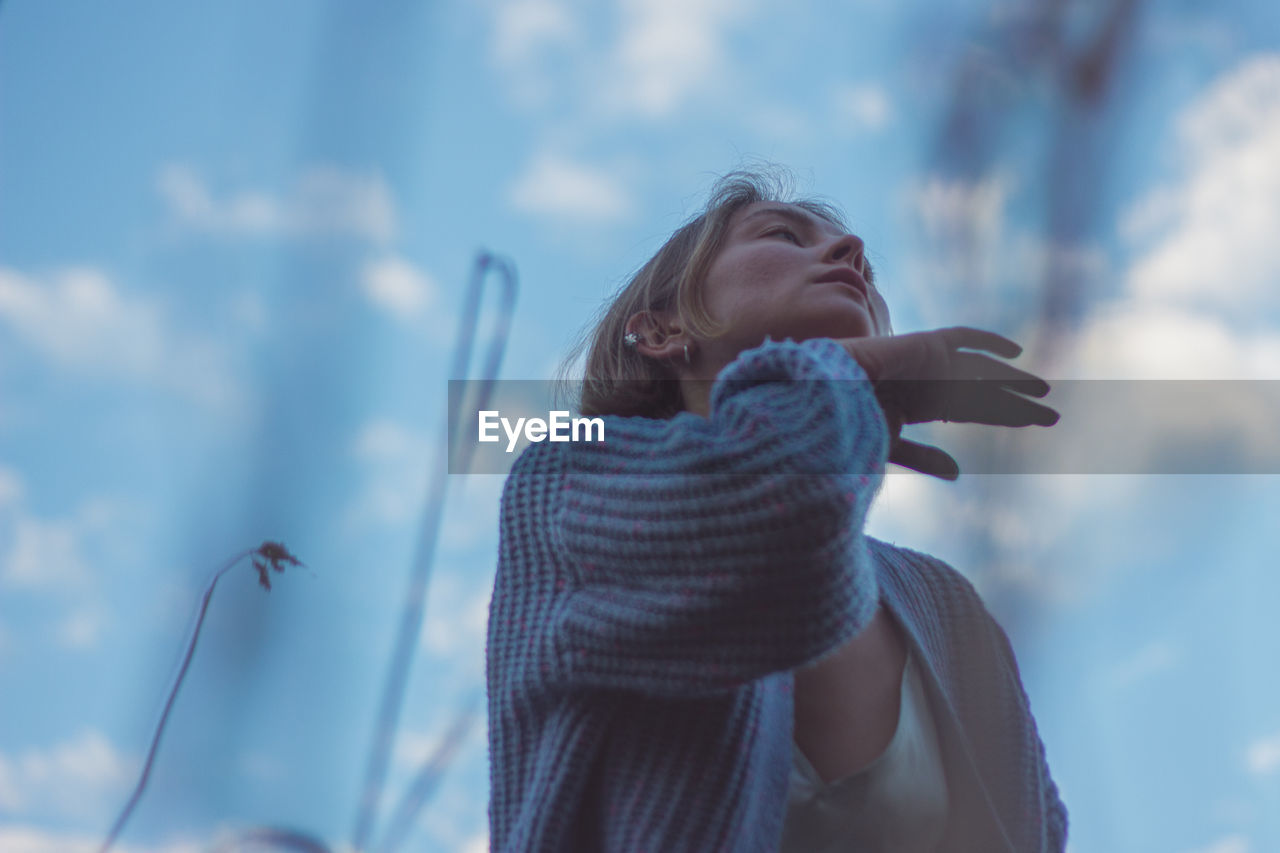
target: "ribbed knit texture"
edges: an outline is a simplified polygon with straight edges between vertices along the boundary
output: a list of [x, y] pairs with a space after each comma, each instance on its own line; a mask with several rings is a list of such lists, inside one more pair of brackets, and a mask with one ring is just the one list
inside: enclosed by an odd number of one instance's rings
[[791, 759], [793, 670], [835, 649], [866, 626], [882, 598], [915, 644], [936, 702], [944, 706], [943, 738], [962, 810], [947, 849], [1063, 850], [1067, 817], [1053, 785], [1007, 639], [966, 579], [938, 560], [864, 536], [865, 513], [882, 482], [889, 441], [886, 422], [863, 370], [835, 341], [767, 342], [726, 366], [712, 389], [710, 419], [685, 412], [669, 420], [605, 417], [605, 442], [534, 443], [519, 457], [503, 490], [499, 562], [488, 626], [487, 661], [491, 787], [490, 838], [493, 851], [776, 851], [780, 842]]

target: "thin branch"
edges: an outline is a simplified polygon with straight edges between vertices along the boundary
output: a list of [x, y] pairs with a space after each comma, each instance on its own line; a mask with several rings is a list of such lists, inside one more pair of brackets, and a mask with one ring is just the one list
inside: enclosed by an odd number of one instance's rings
[[267, 564], [278, 573], [283, 571], [282, 561], [296, 566], [302, 564], [281, 545], [273, 542], [264, 542], [260, 547], [240, 552], [231, 558], [216, 571], [204, 592], [183, 660], [168, 694], [137, 784], [100, 848], [98, 853], [107, 853], [116, 841], [137, 805], [145, 789], [158, 752], [158, 748], [179, 690], [183, 682], [192, 659], [213, 592], [219, 579], [245, 557], [254, 556], [254, 567], [259, 570], [260, 582], [269, 590], [270, 586], [265, 571]]
[[442, 778], [451, 765], [474, 721], [479, 703], [479, 696], [473, 694], [460, 710], [449, 730], [444, 735], [429, 759], [423, 766], [390, 820], [390, 826], [379, 849], [383, 853], [394, 853], [402, 844], [422, 807], [427, 804]]

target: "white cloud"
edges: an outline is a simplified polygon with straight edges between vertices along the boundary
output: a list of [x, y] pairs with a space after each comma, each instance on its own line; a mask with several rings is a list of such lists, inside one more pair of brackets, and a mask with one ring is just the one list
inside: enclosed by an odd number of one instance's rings
[[330, 166], [313, 166], [301, 173], [287, 193], [276, 195], [259, 189], [239, 190], [217, 198], [203, 177], [189, 165], [171, 164], [162, 168], [157, 175], [157, 188], [171, 215], [179, 224], [196, 231], [225, 235], [304, 237], [346, 235], [385, 245], [394, 238], [397, 228], [396, 214], [391, 193], [381, 176], [352, 174]]
[[[402, 525], [418, 519], [423, 511], [428, 477], [433, 473], [436, 462], [432, 456], [441, 450], [426, 434], [389, 419], [373, 419], [362, 426], [351, 445], [352, 455], [365, 466], [365, 482], [344, 515], [348, 529], [357, 529], [371, 525], [384, 526]], [[441, 549], [463, 551], [496, 534], [500, 499], [504, 481], [501, 475], [451, 476], [440, 538]]]
[[[962, 475], [959, 481], [950, 483], [892, 466], [869, 512], [866, 529], [871, 536], [937, 556], [968, 576], [983, 593], [996, 586], [1044, 604], [1072, 605], [1086, 598], [1096, 588], [1110, 565], [1066, 563], [1062, 558], [1065, 543], [1080, 531], [1115, 523], [1116, 515], [1142, 503], [1141, 490], [1147, 486], [1142, 477], [1056, 474], [1022, 476], [1003, 481], [1001, 488], [991, 488], [987, 478]], [[975, 565], [968, 548], [980, 545], [983, 561]]]
[[354, 452], [361, 459], [393, 462], [398, 465], [418, 463], [425, 463], [428, 445], [424, 436], [394, 421], [382, 419], [369, 421], [361, 429], [353, 445]]
[[[426, 650], [442, 658], [482, 660], [492, 588], [486, 583], [469, 583], [465, 589], [459, 578], [459, 572], [437, 571], [433, 579], [421, 643]], [[493, 531], [496, 536], [496, 519]]]
[[0, 592], [11, 597], [18, 592], [50, 598], [60, 610], [41, 639], [68, 650], [81, 651], [95, 648], [112, 622], [110, 610], [103, 606], [98, 567], [137, 559], [138, 525], [141, 519], [137, 507], [117, 498], [98, 496], [83, 500], [68, 514], [49, 518], [35, 514], [18, 499], [6, 505], [0, 500]]
[[1267, 775], [1280, 770], [1280, 731], [1257, 739], [1248, 745], [1246, 752], [1246, 763], [1250, 772], [1256, 775]]
[[425, 437], [396, 422], [386, 419], [369, 421], [361, 429], [353, 445], [353, 450], [359, 459], [390, 461], [397, 464], [416, 463], [425, 463], [427, 446]]
[[494, 10], [494, 24], [493, 37], [490, 47], [494, 61], [504, 66], [516, 66], [535, 60], [540, 51], [573, 41], [579, 34], [578, 24], [563, 4], [547, 0], [512, 0], [497, 5]]
[[103, 271], [90, 267], [67, 267], [42, 276], [32, 276], [0, 267], [0, 321], [8, 325], [27, 344], [59, 366], [89, 374], [115, 376], [153, 383], [226, 413], [239, 413], [245, 405], [244, 395], [233, 378], [227, 352], [216, 342], [189, 334], [180, 334], [168, 326], [155, 302], [121, 292]]
[[135, 780], [140, 763], [136, 758], [120, 753], [104, 735], [94, 729], [85, 729], [69, 739], [43, 750], [29, 749], [17, 756], [0, 755], [0, 810], [13, 814], [49, 814], [102, 820], [123, 803], [123, 797]]
[[94, 268], [74, 267], [64, 269], [41, 280], [25, 276], [12, 269], [0, 269], [0, 314], [17, 333], [60, 363], [85, 367], [106, 363], [126, 373], [147, 372], [159, 359], [164, 349], [162, 325], [155, 306], [120, 294], [105, 274]]
[[[447, 775], [433, 799], [431, 808], [425, 811], [420, 820], [419, 849], [462, 851], [474, 850], [481, 837], [486, 837], [483, 829], [487, 824], [482, 797], [477, 799], [473, 788], [460, 783], [461, 774], [456, 774], [450, 779]], [[482, 767], [485, 760], [480, 747], [483, 742], [483, 735], [477, 737], [477, 731], [483, 732], [484, 726], [481, 718], [475, 722], [467, 735], [460, 744], [455, 763], [460, 765], [476, 762]]]
[[402, 257], [386, 256], [367, 262], [361, 271], [361, 287], [368, 298], [377, 306], [403, 318], [414, 318], [435, 302], [439, 288], [431, 276]]
[[[578, 105], [586, 119], [659, 120], [669, 119], [698, 95], [721, 90], [729, 77], [726, 40], [730, 26], [748, 15], [750, 4], [739, 0], [625, 0], [616, 6], [616, 16], [609, 31], [603, 25], [588, 33], [587, 20], [570, 12], [568, 5], [552, 0], [514, 0], [494, 4], [490, 57], [502, 74], [510, 96], [524, 106], [543, 106], [556, 91], [570, 91], [585, 80]], [[613, 7], [600, 7], [592, 11], [609, 12]]]
[[417, 826], [403, 846], [424, 849], [464, 850], [476, 843], [476, 829], [485, 826], [483, 807], [475, 809], [475, 791], [462, 780], [485, 761], [483, 753], [485, 719], [483, 711], [474, 708], [459, 738], [446, 746], [445, 738], [451, 734], [462, 708], [463, 702], [436, 703], [426, 727], [398, 733], [393, 753], [392, 775], [403, 780], [401, 787], [407, 785], [442, 747], [446, 747], [445, 758], [448, 768], [433, 799], [433, 807], [423, 812]]
[[[1096, 246], [1057, 246], [1018, 228], [1008, 213], [1016, 182], [1009, 175], [993, 174], [967, 181], [925, 175], [902, 194], [903, 208], [923, 239], [923, 250], [907, 261], [904, 285], [917, 302], [926, 327], [963, 323], [1016, 332], [1025, 315], [1006, 312], [1037, 295], [1049, 272], [1087, 287], [1118, 284], [1117, 298], [1092, 306], [1079, 331], [1049, 365], [1026, 367], [1050, 378], [1280, 379], [1280, 336], [1273, 331], [1280, 263], [1280, 159], [1261, 153], [1280, 150], [1280, 60], [1270, 57], [1250, 61], [1209, 88], [1179, 119], [1178, 139], [1183, 155], [1179, 175], [1137, 201], [1123, 218], [1122, 233], [1137, 249], [1131, 261], [1113, 273], [1113, 262]], [[999, 546], [973, 580], [1013, 585], [1043, 600], [1067, 604], [1097, 587], [1099, 572], [1061, 564], [1061, 538], [1095, 523], [1115, 526], [1117, 514], [1143, 504], [1144, 478], [1053, 475], [1018, 479], [1027, 489], [974, 490], [971, 483], [944, 484], [908, 474], [890, 476], [873, 509], [879, 530], [940, 557], [967, 541]], [[1275, 436], [1250, 426], [1272, 424], [1274, 413], [1256, 417], [1247, 408], [1258, 401], [1228, 399], [1134, 436], [1136, 457], [1197, 441], [1228, 426], [1235, 444], [1274, 459]], [[1157, 644], [1141, 650], [1114, 676], [1121, 684], [1176, 664], [1175, 650]], [[1240, 205], [1227, 211], [1229, 197]]]
[[395, 764], [406, 770], [415, 770], [423, 765], [434, 753], [438, 748], [445, 732], [446, 722], [443, 717], [438, 717], [436, 727], [430, 732], [407, 730], [399, 732], [396, 736], [392, 757]]
[[1280, 293], [1274, 285], [1280, 277], [1280, 247], [1274, 237], [1280, 230], [1280, 143], [1280, 55], [1270, 54], [1250, 59], [1214, 83], [1179, 116], [1176, 133], [1182, 168], [1178, 180], [1156, 188], [1135, 203], [1122, 222], [1123, 232], [1146, 249], [1130, 270], [1125, 285], [1134, 298], [1142, 301], [1212, 311], [1241, 323], [1269, 313], [1273, 322], [1280, 311]]
[[496, 474], [478, 474], [457, 478], [451, 486], [450, 503], [445, 518], [446, 524], [442, 539], [444, 547], [458, 551], [462, 551], [472, 547], [487, 537], [496, 535], [502, 493], [506, 477]]
[[1051, 278], [1076, 282], [1091, 288], [1111, 276], [1106, 255], [1097, 246], [1062, 243], [1025, 229], [1010, 220], [1009, 209], [1019, 184], [1011, 174], [999, 170], [971, 179], [924, 174], [908, 184], [898, 196], [898, 210], [919, 244], [905, 258], [905, 285], [927, 326], [966, 324], [995, 329], [1012, 322], [1025, 322], [1027, 307], [1039, 299], [1044, 283]]
[[1075, 338], [1071, 358], [1056, 371], [1058, 378], [1139, 379], [1280, 379], [1280, 335], [1263, 331], [1244, 330], [1214, 314], [1130, 299], [1118, 299], [1097, 307]]
[[[1120, 221], [1121, 234], [1138, 249], [1120, 280], [1120, 295], [1094, 307], [1052, 371], [1057, 378], [1140, 379], [1280, 379], [1280, 336], [1274, 329], [1280, 310], [1273, 283], [1280, 274], [1280, 247], [1273, 235], [1280, 232], [1280, 161], [1260, 155], [1261, 149], [1280, 150], [1280, 100], [1275, 91], [1280, 75], [1280, 58], [1253, 59], [1212, 85], [1183, 112], [1176, 125], [1183, 166], [1177, 179], [1152, 189], [1132, 204]], [[1079, 432], [1082, 449], [1092, 439], [1105, 440], [1113, 456], [1146, 465], [1198, 446], [1208, 455], [1229, 448], [1236, 459], [1274, 460], [1277, 454], [1274, 415], [1257, 395], [1244, 394], [1225, 384], [1196, 389], [1215, 397], [1180, 409], [1176, 418], [1149, 418], [1142, 428], [1117, 434], [1102, 423]], [[1158, 648], [1133, 666], [1166, 665]]]
[[1004, 230], [1006, 205], [1014, 187], [1014, 181], [1006, 174], [993, 173], [976, 180], [950, 179], [937, 175], [927, 176], [908, 187], [904, 194], [904, 202], [929, 237], [983, 244], [998, 241]]
[[0, 812], [10, 812], [17, 811], [25, 805], [25, 796], [20, 786], [17, 772], [4, 755], [0, 753]]
[[621, 220], [631, 215], [634, 206], [629, 193], [618, 177], [603, 169], [576, 162], [557, 154], [543, 152], [534, 158], [520, 177], [516, 179], [509, 192], [509, 201], [514, 209], [526, 213], [581, 222], [609, 222]]
[[[8, 853], [97, 853], [103, 841], [102, 836], [52, 830], [30, 825], [0, 826], [0, 849]], [[192, 841], [173, 841], [156, 846], [139, 846], [122, 842], [112, 847], [114, 853], [202, 853], [207, 849], [203, 844]]]
[[408, 523], [422, 512], [427, 482], [431, 445], [424, 435], [392, 420], [375, 418], [362, 426], [352, 445], [352, 454], [366, 465], [366, 482], [345, 512], [344, 524], [349, 531], [370, 526], [394, 526]]
[[348, 531], [371, 526], [396, 526], [406, 524], [417, 517], [422, 510], [426, 478], [425, 470], [401, 469], [374, 475], [347, 511], [344, 521]]
[[540, 58], [543, 51], [561, 49], [581, 36], [579, 24], [564, 5], [553, 0], [508, 0], [493, 7], [493, 41], [488, 45], [493, 61], [502, 67], [523, 70]]
[[486, 830], [467, 839], [461, 848], [462, 853], [486, 853], [490, 850], [488, 830]]
[[877, 131], [884, 128], [891, 120], [893, 116], [892, 105], [885, 90], [877, 84], [860, 83], [843, 85], [835, 90], [833, 97], [835, 112], [838, 121], [855, 130]]
[[0, 502], [0, 521], [5, 523], [9, 531], [7, 550], [0, 551], [0, 585], [11, 589], [44, 590], [73, 598], [83, 592], [92, 578], [85, 552], [90, 546], [96, 552], [116, 547], [122, 530], [137, 522], [136, 510], [121, 500], [99, 496], [83, 500], [70, 515], [47, 517], [33, 514], [18, 497], [7, 504]]
[[20, 512], [13, 520], [13, 538], [10, 548], [4, 556], [0, 579], [8, 588], [74, 590], [84, 583], [90, 575], [83, 555], [81, 527], [74, 518], [44, 519]]
[[725, 69], [725, 38], [730, 24], [743, 17], [749, 4], [733, 0], [622, 0], [619, 27], [620, 39], [611, 52], [614, 65], [604, 77], [607, 102], [626, 115], [638, 114], [651, 118], [662, 118], [670, 115], [695, 92], [709, 88], [719, 80]]
[[63, 618], [58, 625], [55, 632], [59, 644], [68, 649], [77, 650], [89, 649], [97, 645], [107, 621], [105, 613], [99, 608], [91, 606], [84, 606], [74, 610]]
[[24, 486], [21, 478], [15, 470], [0, 466], [0, 508], [16, 504], [22, 499], [24, 492]]
[[563, 3], [552, 0], [503, 0], [492, 6], [492, 36], [489, 46], [490, 61], [502, 74], [509, 97], [519, 106], [529, 109], [544, 107], [555, 93], [564, 89], [564, 85], [557, 85], [555, 74], [559, 71], [558, 62], [567, 56], [581, 56], [583, 44], [580, 25]]
[[1207, 845], [1190, 850], [1185, 853], [1248, 853], [1253, 848], [1248, 838], [1237, 833], [1214, 841]]
[[1121, 278], [1121, 292], [1116, 299], [1096, 307], [1078, 335], [1074, 350], [1058, 374], [1092, 378], [1280, 379], [1280, 335], [1274, 330], [1280, 315], [1280, 294], [1274, 285], [1280, 273], [1280, 162], [1273, 153], [1280, 148], [1280, 56], [1268, 55], [1248, 60], [1209, 87], [1178, 116], [1174, 138], [1180, 165], [1176, 178], [1153, 188], [1132, 203], [1120, 219], [1120, 232], [1136, 250], [1132, 261]]
[[994, 328], [1007, 327], [1009, 315], [1019, 319], [1054, 264], [1095, 267], [1103, 264], [1096, 252], [1084, 247], [1049, 246], [1043, 238], [1010, 227], [1006, 210], [1016, 188], [1015, 180], [1004, 172], [994, 172], [972, 180], [927, 174], [909, 183], [899, 195], [898, 208], [918, 245], [904, 256], [903, 286], [926, 327], [963, 324]]
[[1113, 689], [1126, 688], [1149, 677], [1172, 669], [1178, 662], [1181, 656], [1175, 646], [1167, 640], [1153, 640], [1131, 653], [1109, 664], [1103, 676], [1107, 686]]
[[[1137, 249], [1127, 266], [1113, 277], [1103, 252], [1095, 248], [1056, 246], [1025, 232], [1011, 232], [1007, 209], [1013, 181], [995, 174], [971, 182], [926, 177], [904, 194], [905, 206], [920, 226], [926, 249], [907, 262], [907, 284], [922, 306], [928, 326], [962, 323], [999, 328], [1004, 306], [1028, 302], [1008, 298], [1016, 280], [1035, 289], [1050, 277], [1103, 291], [1101, 284], [1113, 280], [1120, 290], [1112, 300], [1093, 304], [1078, 330], [1054, 356], [1053, 364], [1030, 368], [1055, 379], [1280, 379], [1280, 305], [1273, 283], [1280, 275], [1280, 248], [1271, 235], [1280, 232], [1280, 161], [1260, 153], [1280, 148], [1280, 56], [1249, 61], [1209, 88], [1178, 117], [1176, 140], [1184, 160], [1178, 179], [1156, 187], [1135, 202], [1122, 218], [1121, 231]], [[1262, 402], [1223, 386], [1221, 399], [1124, 435], [1120, 442], [1132, 441], [1133, 465], [1156, 462], [1195, 445], [1210, 453], [1230, 446], [1237, 459], [1275, 460], [1277, 436], [1268, 427], [1275, 419]], [[1078, 435], [1110, 441], [1113, 458], [1122, 458], [1121, 448], [1106, 436], [1106, 423], [1082, 425], [1078, 418], [1070, 423]], [[1015, 314], [1008, 327], [1024, 319]]]

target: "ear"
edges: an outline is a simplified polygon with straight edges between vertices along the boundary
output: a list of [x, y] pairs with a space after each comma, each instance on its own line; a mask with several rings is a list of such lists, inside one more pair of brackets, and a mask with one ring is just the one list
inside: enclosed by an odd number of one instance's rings
[[665, 312], [644, 311], [633, 314], [626, 323], [626, 332], [635, 334], [639, 339], [636, 348], [643, 356], [660, 361], [684, 360], [684, 347], [692, 343], [692, 339], [685, 331], [677, 318], [668, 316]]

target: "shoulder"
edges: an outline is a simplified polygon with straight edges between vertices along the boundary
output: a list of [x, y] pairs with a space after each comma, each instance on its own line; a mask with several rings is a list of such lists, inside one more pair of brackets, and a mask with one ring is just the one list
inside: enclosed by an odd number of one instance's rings
[[904, 582], [928, 588], [940, 592], [948, 592], [981, 602], [981, 598], [972, 582], [963, 574], [944, 560], [933, 555], [897, 544], [887, 542], [868, 535], [866, 539], [869, 552], [879, 565], [898, 574]]
[[992, 643], [1002, 645], [1003, 631], [973, 583], [963, 574], [944, 560], [924, 552], [868, 537], [868, 549], [875, 563], [879, 579], [886, 596], [892, 597], [902, 618], [912, 623], [922, 635], [937, 644], [937, 650], [962, 648], [973, 654], [980, 647], [988, 649]]
[[527, 533], [526, 521], [540, 522], [550, 509], [562, 487], [564, 465], [564, 444], [543, 442], [529, 445], [515, 460], [503, 484], [500, 502], [500, 528], [503, 534], [509, 534], [516, 529]]
[[1004, 694], [1011, 701], [1026, 702], [1012, 686], [1018, 681], [1018, 663], [1008, 636], [971, 581], [945, 561], [933, 555], [867, 537], [884, 594], [892, 598], [898, 616], [917, 638], [948, 693], [954, 695], [966, 683], [985, 683], [991, 691], [1011, 691]]
[[551, 473], [563, 466], [564, 450], [572, 443], [562, 442], [541, 441], [528, 444], [517, 457], [510, 469], [509, 479], [518, 475], [544, 474]]

